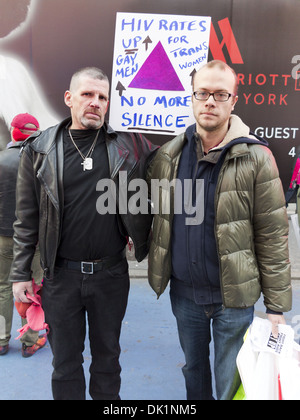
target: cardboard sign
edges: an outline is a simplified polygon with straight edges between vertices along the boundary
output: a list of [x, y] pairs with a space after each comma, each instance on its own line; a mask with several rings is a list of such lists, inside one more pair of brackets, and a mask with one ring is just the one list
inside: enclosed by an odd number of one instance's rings
[[109, 124], [117, 131], [136, 131], [145, 133], [178, 134], [184, 132], [187, 127], [194, 122], [191, 105], [192, 85], [192, 76], [201, 66], [207, 62], [211, 21], [211, 17], [144, 14], [117, 13], [111, 93], [110, 114]]

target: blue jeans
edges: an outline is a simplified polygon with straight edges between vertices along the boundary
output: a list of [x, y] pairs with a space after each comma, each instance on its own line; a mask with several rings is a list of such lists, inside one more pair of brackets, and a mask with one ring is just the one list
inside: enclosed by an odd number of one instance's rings
[[240, 385], [240, 380], [236, 364], [236, 357], [243, 343], [243, 337], [253, 319], [254, 307], [244, 309], [224, 308], [222, 304], [204, 305], [198, 305], [194, 302], [172, 292], [170, 293], [172, 309], [177, 321], [178, 330], [180, 343], [184, 353], [186, 363], [182, 370], [185, 378], [187, 397], [188, 400], [209, 400], [213, 399], [211, 368], [209, 357], [210, 355], [209, 346], [211, 339], [211, 321], [214, 343], [214, 349], [215, 357], [214, 364], [217, 398], [220, 400], [231, 400], [234, 396]]

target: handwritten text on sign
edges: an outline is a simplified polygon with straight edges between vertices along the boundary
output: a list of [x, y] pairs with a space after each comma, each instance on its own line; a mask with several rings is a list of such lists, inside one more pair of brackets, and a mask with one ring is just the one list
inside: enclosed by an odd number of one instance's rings
[[191, 106], [192, 76], [207, 60], [211, 19], [210, 17], [143, 14], [117, 13], [112, 81], [111, 91], [110, 124], [116, 131], [136, 131], [148, 133], [175, 134], [183, 132], [187, 126], [194, 122]]

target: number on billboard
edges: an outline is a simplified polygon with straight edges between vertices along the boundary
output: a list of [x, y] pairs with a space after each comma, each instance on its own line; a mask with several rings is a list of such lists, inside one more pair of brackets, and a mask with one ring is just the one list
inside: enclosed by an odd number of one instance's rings
[[294, 147], [289, 151], [289, 155], [293, 157], [293, 159], [296, 155], [296, 147]]

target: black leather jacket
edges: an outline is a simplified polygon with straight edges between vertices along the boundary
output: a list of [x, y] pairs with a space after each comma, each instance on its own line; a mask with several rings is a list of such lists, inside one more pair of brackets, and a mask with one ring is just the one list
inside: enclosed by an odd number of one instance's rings
[[[42, 132], [36, 133], [26, 142], [21, 158], [17, 183], [16, 221], [14, 225], [14, 251], [15, 255], [10, 276], [10, 281], [27, 281], [31, 280], [30, 266], [36, 244], [39, 243], [41, 255], [41, 263], [46, 278], [52, 277], [60, 238], [63, 212], [62, 203], [64, 202], [63, 195], [63, 129], [72, 120], [69, 118], [61, 123]], [[111, 179], [115, 181], [118, 197], [119, 171], [127, 171], [128, 183], [133, 179], [140, 178], [144, 179], [146, 167], [153, 156], [158, 147], [153, 145], [140, 134], [124, 133], [117, 133], [109, 126], [105, 125], [106, 137]], [[135, 247], [136, 260], [141, 261], [148, 254], [152, 219], [151, 210], [147, 214], [133, 214], [129, 212], [120, 215], [123, 233], [131, 237]], [[135, 193], [128, 191], [128, 200]]]
[[6, 149], [0, 152], [0, 236], [13, 237], [14, 232], [13, 227], [14, 222], [16, 219], [15, 215], [16, 201], [16, 187], [20, 151], [23, 142], [17, 142]]

